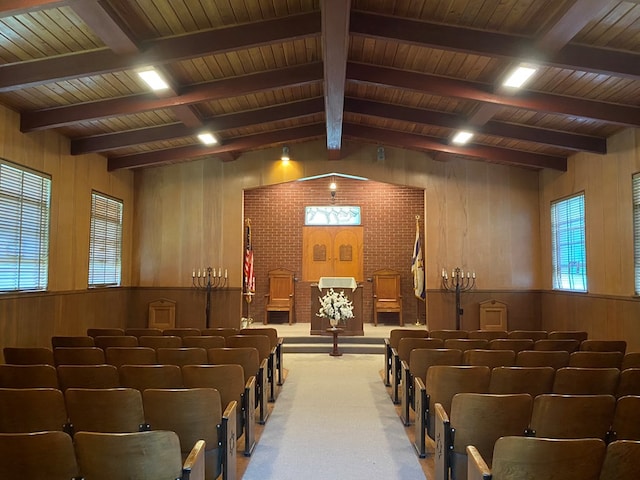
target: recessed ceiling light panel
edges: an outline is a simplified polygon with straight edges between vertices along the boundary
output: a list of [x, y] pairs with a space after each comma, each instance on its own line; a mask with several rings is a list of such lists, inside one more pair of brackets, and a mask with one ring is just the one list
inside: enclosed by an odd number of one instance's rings
[[463, 145], [469, 142], [473, 137], [473, 133], [469, 131], [460, 131], [456, 133], [452, 139], [452, 142], [457, 145]]
[[167, 83], [159, 74], [155, 69], [150, 68], [150, 69], [141, 70], [137, 72], [141, 79], [154, 91], [167, 89], [170, 87]]
[[511, 73], [503, 83], [503, 87], [514, 88], [521, 88], [531, 77], [537, 70], [537, 67], [530, 65], [521, 65], [514, 69]]
[[198, 138], [203, 144], [208, 145], [212, 145], [217, 143], [217, 139], [210, 133], [200, 133], [202, 134], [198, 134]]

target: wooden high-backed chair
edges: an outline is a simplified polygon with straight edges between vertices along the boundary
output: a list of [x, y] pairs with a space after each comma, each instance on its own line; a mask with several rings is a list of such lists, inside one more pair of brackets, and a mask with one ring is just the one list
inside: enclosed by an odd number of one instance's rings
[[275, 269], [268, 272], [269, 282], [269, 293], [266, 295], [264, 324], [268, 324], [269, 312], [287, 312], [288, 316], [288, 323], [293, 324], [295, 315], [294, 308], [295, 301], [294, 290], [294, 273], [286, 269]]
[[398, 313], [400, 326], [404, 326], [402, 310], [402, 301], [400, 277], [400, 273], [394, 270], [388, 269], [383, 269], [372, 272], [373, 284], [374, 325], [377, 326], [379, 313]]

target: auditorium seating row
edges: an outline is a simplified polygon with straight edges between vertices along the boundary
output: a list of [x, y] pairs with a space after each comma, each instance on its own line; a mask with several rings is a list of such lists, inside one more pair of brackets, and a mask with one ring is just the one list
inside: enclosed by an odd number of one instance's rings
[[[234, 478], [236, 466], [236, 440], [238, 435], [235, 418], [238, 406], [236, 401], [225, 404], [219, 391], [213, 388], [167, 389], [148, 389], [142, 392], [135, 389], [123, 388], [119, 389], [69, 389], [63, 393], [55, 389], [0, 389], [0, 408], [5, 410], [0, 418], [2, 434], [22, 434], [49, 431], [65, 432], [76, 440], [83, 437], [83, 432], [120, 434], [147, 431], [172, 431], [177, 435], [184, 460], [189, 455], [194, 444], [199, 440], [204, 440], [204, 464], [205, 478], [212, 480], [223, 474], [223, 478]], [[143, 477], [122, 476], [113, 478], [152, 478], [147, 475]], [[10, 414], [6, 415], [6, 409], [10, 409]]]
[[640, 440], [640, 396], [626, 396], [617, 400], [609, 395], [590, 395], [586, 396], [545, 394], [534, 398], [527, 394], [510, 394], [504, 395], [469, 393], [460, 393], [453, 396], [449, 407], [435, 402], [435, 429], [436, 449], [443, 452], [442, 456], [435, 459], [436, 478], [448, 479], [446, 472], [450, 470], [452, 480], [467, 480], [467, 462], [466, 447], [471, 444], [479, 451], [483, 458], [491, 464], [493, 447], [497, 439], [504, 436], [526, 436], [561, 439], [578, 438], [597, 438], [607, 443], [617, 440]]
[[[156, 430], [151, 431], [123, 434], [80, 432], [73, 441], [66, 433], [57, 431], [46, 431], [35, 433], [0, 434], [0, 479], [21, 478], [55, 480], [64, 480], [84, 478], [95, 480], [111, 480], [121, 478], [152, 478], [156, 480], [205, 480], [205, 449], [207, 445], [205, 441], [199, 440], [194, 443], [186, 456], [181, 453], [180, 439], [175, 432]], [[224, 474], [223, 478], [233, 478]]]
[[[477, 330], [473, 331], [447, 330], [430, 331], [414, 329], [393, 329], [385, 340], [385, 358], [384, 381], [385, 385], [390, 386], [392, 379], [392, 371], [394, 367], [399, 368], [399, 359], [406, 359], [409, 350], [415, 348], [454, 348], [464, 351], [470, 349], [488, 349], [520, 351], [525, 350], [556, 351], [565, 351], [569, 353], [580, 351], [619, 352], [624, 355], [626, 351], [626, 341], [612, 340], [588, 340], [586, 331], [557, 331], [553, 332], [516, 330], [510, 331]], [[638, 366], [640, 362], [640, 353], [628, 358]]]
[[[619, 441], [606, 445], [600, 439], [568, 439], [564, 440], [509, 436], [498, 439], [493, 454], [493, 464], [490, 468], [475, 447], [469, 445], [469, 473], [468, 480], [511, 480], [532, 479], [592, 480], [636, 480], [640, 469], [640, 442], [630, 441]], [[442, 476], [436, 476], [437, 480], [443, 480]]]

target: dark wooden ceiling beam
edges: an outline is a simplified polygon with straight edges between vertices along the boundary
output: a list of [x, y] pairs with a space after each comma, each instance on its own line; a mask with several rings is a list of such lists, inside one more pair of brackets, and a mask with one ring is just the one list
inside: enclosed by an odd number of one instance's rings
[[547, 56], [535, 46], [535, 40], [523, 36], [478, 30], [410, 19], [387, 16], [359, 11], [352, 11], [350, 28], [351, 34], [383, 39], [389, 39], [420, 46], [522, 61], [534, 61], [561, 68], [600, 73], [605, 73], [615, 76], [637, 79], [640, 75], [640, 57], [637, 53], [617, 51], [574, 44], [568, 44], [555, 53]]
[[161, 65], [186, 59], [250, 48], [268, 44], [320, 35], [320, 13], [313, 12], [235, 26], [149, 41], [141, 45], [142, 54], [136, 55], [119, 55], [108, 49], [103, 49], [4, 65], [0, 65], [0, 92], [10, 91], [72, 78], [78, 78], [110, 72], [134, 69], [149, 65]]
[[67, 1], [57, 0], [3, 0], [0, 4], [0, 18], [8, 17], [48, 8], [57, 8], [65, 5]]
[[186, 146], [139, 154], [112, 158], [108, 159], [108, 171], [125, 168], [136, 168], [154, 165], [179, 162], [209, 156], [214, 156], [229, 152], [239, 152], [263, 147], [280, 143], [317, 138], [325, 135], [325, 124], [313, 124], [304, 126], [264, 133], [246, 136], [227, 141], [221, 144], [208, 147], [197, 145]]
[[316, 98], [258, 109], [218, 116], [203, 120], [203, 128], [190, 128], [182, 124], [175, 124], [86, 137], [71, 140], [71, 153], [75, 155], [108, 151], [143, 144], [168, 140], [195, 135], [205, 128], [215, 133], [230, 129], [239, 128], [282, 120], [299, 118], [315, 114], [322, 113], [324, 106], [324, 98]]
[[[606, 152], [606, 139], [567, 132], [556, 131], [529, 126], [512, 124], [495, 121], [490, 121], [477, 128], [476, 132], [494, 136], [532, 142], [575, 151], [585, 151], [602, 154]], [[390, 104], [370, 100], [351, 98], [347, 97], [345, 101], [345, 111], [353, 113], [406, 122], [414, 124], [431, 125], [453, 129], [468, 127], [467, 120], [464, 116], [449, 113]]]
[[495, 147], [476, 145], [461, 147], [447, 144], [438, 138], [388, 130], [380, 128], [344, 123], [344, 135], [352, 138], [361, 139], [378, 143], [382, 140], [386, 144], [397, 146], [403, 148], [440, 152], [474, 158], [502, 164], [513, 165], [539, 169], [545, 168], [566, 171], [567, 167], [566, 157], [558, 157]]
[[151, 94], [136, 95], [49, 109], [21, 113], [21, 131], [26, 132], [54, 128], [79, 122], [136, 113], [182, 105], [187, 105], [224, 98], [232, 97], [281, 88], [312, 84], [322, 80], [323, 70], [321, 61], [308, 64], [242, 76], [222, 79], [212, 82], [184, 87], [180, 95], [163, 98], [159, 98]]
[[527, 91], [523, 91], [517, 96], [501, 95], [493, 92], [493, 86], [478, 82], [441, 77], [366, 64], [358, 64], [349, 62], [347, 66], [347, 79], [358, 83], [406, 89], [447, 97], [461, 98], [530, 110], [589, 118], [623, 126], [640, 127], [640, 107], [608, 103]]
[[349, 38], [349, 17], [351, 5], [351, 0], [321, 0], [323, 57], [324, 67], [324, 86], [327, 146], [329, 159], [339, 159], [341, 155], [341, 144], [345, 85], [346, 81], [346, 68]]
[[105, 44], [109, 48], [115, 53], [121, 55], [139, 53], [139, 49], [134, 36], [129, 32], [109, 5], [105, 2], [101, 0], [68, 0], [68, 4], [74, 11], [91, 29]]

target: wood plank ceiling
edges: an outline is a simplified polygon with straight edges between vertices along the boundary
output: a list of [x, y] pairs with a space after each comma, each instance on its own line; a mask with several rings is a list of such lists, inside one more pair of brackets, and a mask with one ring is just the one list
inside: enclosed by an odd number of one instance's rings
[[[606, 153], [606, 138], [626, 127], [640, 127], [640, 0], [78, 0], [5, 0], [0, 3], [0, 102], [19, 112], [23, 133], [53, 129], [70, 138], [72, 155], [99, 152], [108, 158], [108, 169], [137, 168], [209, 157], [230, 162], [246, 151], [324, 138], [329, 159], [340, 160], [344, 140], [419, 150], [445, 162], [452, 155], [478, 160], [526, 167], [566, 170], [566, 157], [578, 151]], [[524, 62], [540, 67], [526, 87], [514, 93], [500, 86], [508, 70]], [[169, 89], [154, 95], [136, 74], [143, 67], [155, 67], [169, 83]], [[460, 147], [451, 143], [452, 134], [463, 127], [476, 133], [471, 143]], [[200, 143], [197, 133], [211, 131], [219, 142], [208, 147]]]

